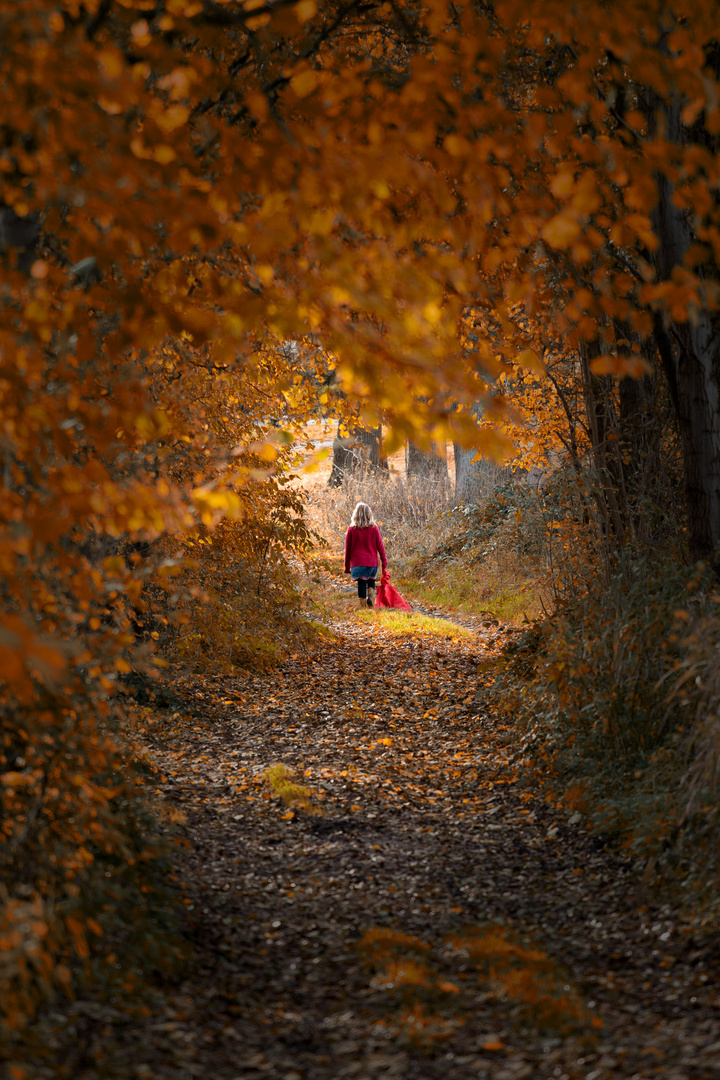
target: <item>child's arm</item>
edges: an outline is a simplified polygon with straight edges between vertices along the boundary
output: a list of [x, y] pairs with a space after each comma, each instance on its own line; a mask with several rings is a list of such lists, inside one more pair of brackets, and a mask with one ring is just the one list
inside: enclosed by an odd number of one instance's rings
[[350, 529], [348, 529], [346, 533], [345, 542], [345, 553], [344, 560], [345, 566], [344, 573], [350, 573], [350, 555], [351, 557]]
[[380, 554], [383, 572], [387, 569], [387, 558], [382, 538], [378, 527], [376, 525], [376, 540], [377, 548]]

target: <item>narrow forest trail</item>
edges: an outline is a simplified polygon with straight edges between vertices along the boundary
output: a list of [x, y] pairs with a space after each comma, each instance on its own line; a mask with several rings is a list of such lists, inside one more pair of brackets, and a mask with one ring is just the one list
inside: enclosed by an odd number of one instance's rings
[[[290, 658], [280, 671], [185, 684], [185, 711], [162, 724], [151, 751], [165, 778], [161, 790], [187, 841], [178, 871], [178, 887], [190, 911], [199, 959], [167, 1001], [164, 1014], [136, 1020], [117, 1037], [117, 1076], [169, 1078], [445, 1078], [569, 1078], [662, 1077], [672, 1080], [720, 1077], [720, 1024], [716, 961], [675, 925], [669, 911], [644, 909], [634, 868], [514, 786], [507, 763], [513, 732], [498, 727], [474, 696], [476, 666], [486, 647], [479, 635], [453, 640], [392, 638], [381, 626], [351, 616], [337, 624], [338, 641]], [[264, 772], [281, 761], [319, 796], [320, 815], [292, 811], [268, 786]]]

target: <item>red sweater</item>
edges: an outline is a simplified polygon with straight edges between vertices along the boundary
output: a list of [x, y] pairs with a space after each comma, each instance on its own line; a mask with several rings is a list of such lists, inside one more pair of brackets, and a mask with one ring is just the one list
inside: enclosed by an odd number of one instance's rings
[[349, 574], [351, 567], [366, 566], [372, 567], [377, 565], [379, 555], [383, 570], [387, 568], [387, 558], [381, 535], [377, 525], [361, 529], [351, 526], [347, 530], [345, 542], [345, 572]]

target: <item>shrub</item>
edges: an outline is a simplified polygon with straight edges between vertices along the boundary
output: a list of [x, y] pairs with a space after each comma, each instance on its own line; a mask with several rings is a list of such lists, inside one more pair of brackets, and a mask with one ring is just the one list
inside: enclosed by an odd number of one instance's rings
[[306, 619], [299, 618], [307, 605], [296, 579], [296, 569], [309, 559], [313, 543], [323, 542], [306, 524], [303, 503], [297, 490], [274, 481], [245, 489], [246, 515], [239, 521], [224, 520], [211, 532], [201, 528], [173, 543], [172, 553], [177, 564], [178, 576], [167, 581], [161, 608], [166, 612], [170, 626], [163, 642], [168, 658], [197, 671], [230, 671], [236, 668], [270, 668], [282, 660], [283, 646], [294, 635], [313, 636]]
[[720, 682], [715, 670], [720, 621], [710, 613], [720, 599], [705, 567], [688, 570], [671, 559], [656, 558], [651, 564], [643, 560], [620, 563], [607, 591], [589, 587], [562, 610], [513, 640], [488, 690], [492, 706], [513, 722], [518, 733], [518, 756], [527, 776], [540, 781], [550, 801], [571, 810], [583, 810], [596, 830], [617, 836], [624, 847], [660, 870], [682, 866], [685, 877], [718, 873], [720, 851], [716, 823]]
[[60, 992], [72, 996], [79, 988], [92, 986], [95, 992], [131, 993], [149, 976], [176, 963], [183, 950], [178, 928], [166, 907], [163, 880], [166, 860], [153, 843], [153, 819], [144, 797], [142, 782], [143, 765], [135, 756], [126, 736], [134, 727], [134, 716], [116, 700], [105, 703], [105, 710], [90, 707], [79, 690], [45, 697], [40, 710], [17, 703], [0, 715], [0, 825], [4, 834], [0, 852], [0, 938], [4, 944], [0, 961], [0, 1046], [13, 1046], [41, 1006]]

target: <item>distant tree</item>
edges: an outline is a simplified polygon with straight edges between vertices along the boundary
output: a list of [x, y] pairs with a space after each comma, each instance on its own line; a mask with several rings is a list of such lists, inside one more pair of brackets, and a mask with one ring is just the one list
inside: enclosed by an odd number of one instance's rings
[[424, 451], [411, 442], [406, 445], [405, 457], [406, 469], [406, 475], [410, 478], [425, 480], [441, 485], [449, 484], [449, 477], [446, 457], [434, 451]]
[[387, 469], [387, 462], [381, 458], [381, 446], [382, 430], [380, 426], [372, 430], [354, 427], [349, 434], [342, 434], [345, 426], [341, 420], [338, 424], [336, 436], [333, 441], [333, 464], [328, 484], [333, 487], [340, 486], [345, 478], [351, 476], [364, 476], [382, 469]]

